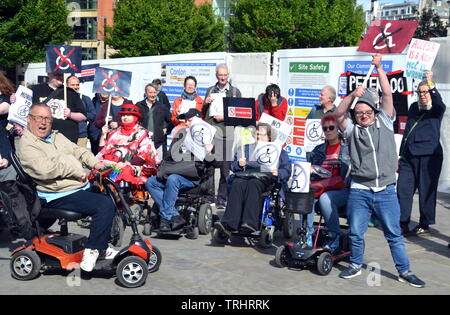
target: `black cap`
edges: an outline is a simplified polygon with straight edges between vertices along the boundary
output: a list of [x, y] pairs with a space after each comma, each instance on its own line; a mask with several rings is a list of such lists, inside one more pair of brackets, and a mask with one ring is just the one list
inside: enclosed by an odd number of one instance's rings
[[194, 108], [191, 108], [185, 113], [178, 116], [179, 119], [183, 119], [185, 120], [189, 119], [193, 117], [197, 117], [201, 118], [201, 114], [200, 111]]

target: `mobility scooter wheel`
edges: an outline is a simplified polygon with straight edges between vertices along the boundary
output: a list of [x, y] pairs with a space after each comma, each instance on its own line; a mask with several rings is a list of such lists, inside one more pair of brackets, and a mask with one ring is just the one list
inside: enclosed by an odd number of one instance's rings
[[41, 259], [35, 251], [25, 249], [18, 252], [11, 257], [10, 267], [13, 278], [23, 281], [31, 280], [37, 277], [40, 271], [41, 267]]
[[212, 238], [216, 243], [221, 244], [226, 244], [229, 238], [230, 237], [226, 234], [222, 232], [215, 228], [213, 228], [211, 232]]
[[151, 273], [155, 272], [158, 270], [162, 260], [162, 256], [161, 253], [157, 247], [153, 245], [152, 247], [152, 251], [149, 259], [148, 268], [148, 272]]
[[200, 207], [199, 211], [198, 220], [198, 226], [200, 234], [205, 235], [209, 233], [210, 233], [212, 227], [213, 221], [213, 216], [212, 207], [208, 204], [202, 204]]
[[261, 232], [259, 241], [259, 245], [263, 248], [267, 248], [265, 249], [272, 247], [273, 239], [273, 234], [272, 230], [263, 229]]
[[283, 226], [282, 228], [283, 232], [283, 236], [287, 239], [289, 239], [293, 237], [295, 231], [294, 220], [294, 214], [292, 213], [286, 213], [286, 215], [284, 219], [283, 220]]
[[128, 288], [135, 288], [140, 286], [144, 284], [148, 275], [148, 267], [146, 262], [142, 258], [135, 256], [126, 257], [118, 264], [116, 272], [117, 278], [120, 284]]
[[279, 247], [278, 248], [276, 252], [275, 261], [278, 267], [282, 268], [287, 267], [287, 258], [286, 247], [283, 245]]
[[317, 270], [320, 275], [328, 275], [331, 271], [333, 267], [333, 260], [332, 255], [328, 252], [324, 252], [319, 255], [316, 265], [317, 269]]

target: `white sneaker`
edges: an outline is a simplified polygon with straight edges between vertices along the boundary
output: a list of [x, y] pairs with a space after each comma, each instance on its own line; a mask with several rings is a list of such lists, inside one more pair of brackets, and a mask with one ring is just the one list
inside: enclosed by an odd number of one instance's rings
[[81, 269], [87, 272], [91, 272], [94, 268], [97, 260], [99, 256], [99, 254], [98, 250], [86, 249], [85, 248], [83, 255], [82, 261], [80, 265]]
[[108, 247], [105, 252], [104, 255], [104, 259], [114, 259], [115, 257], [119, 252], [120, 251], [113, 249], [115, 248], [109, 247]]

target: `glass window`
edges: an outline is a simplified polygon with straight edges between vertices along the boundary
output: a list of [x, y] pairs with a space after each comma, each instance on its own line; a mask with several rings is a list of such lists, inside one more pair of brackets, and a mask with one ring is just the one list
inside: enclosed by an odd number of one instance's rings
[[74, 31], [74, 39], [89, 40], [97, 40], [97, 18], [82, 18], [84, 17], [80, 18], [80, 26], [75, 25], [73, 29]]
[[67, 3], [71, 3], [74, 2], [78, 4], [82, 10], [90, 10], [97, 9], [97, 0], [66, 0]]
[[82, 60], [93, 60], [97, 59], [97, 48], [82, 48]]

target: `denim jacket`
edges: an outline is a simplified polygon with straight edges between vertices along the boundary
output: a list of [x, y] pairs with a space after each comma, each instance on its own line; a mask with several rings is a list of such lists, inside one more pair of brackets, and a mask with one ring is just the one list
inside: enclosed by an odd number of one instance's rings
[[[351, 162], [348, 145], [344, 142], [341, 142], [341, 145], [338, 158], [341, 163], [340, 171], [340, 175], [346, 182], [350, 182], [350, 176], [346, 177], [347, 172]], [[324, 141], [324, 143], [316, 146], [313, 151], [309, 154], [308, 161], [313, 165], [321, 166], [326, 158], [326, 150], [328, 143]]]

